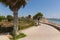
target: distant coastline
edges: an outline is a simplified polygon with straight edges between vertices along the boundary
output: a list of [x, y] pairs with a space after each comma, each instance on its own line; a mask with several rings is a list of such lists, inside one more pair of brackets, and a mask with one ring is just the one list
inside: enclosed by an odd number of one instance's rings
[[50, 22], [58, 24], [60, 24], [60, 19], [56, 18], [43, 18], [43, 20], [42, 21], [46, 23]]
[[53, 20], [60, 20], [60, 18], [48, 18], [46, 19]]
[[51, 22], [55, 23], [60, 24], [60, 19], [55, 19], [51, 18], [47, 20], [50, 22]]

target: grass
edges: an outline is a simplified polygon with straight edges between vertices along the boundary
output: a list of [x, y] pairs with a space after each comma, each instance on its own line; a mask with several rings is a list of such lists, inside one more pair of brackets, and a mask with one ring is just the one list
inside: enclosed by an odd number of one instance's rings
[[18, 39], [26, 36], [24, 33], [20, 33], [19, 36], [18, 34], [16, 38]]
[[23, 33], [21, 33], [15, 37], [13, 36], [14, 37], [9, 39], [11, 40], [17, 40], [21, 38], [26, 37], [27, 36]]

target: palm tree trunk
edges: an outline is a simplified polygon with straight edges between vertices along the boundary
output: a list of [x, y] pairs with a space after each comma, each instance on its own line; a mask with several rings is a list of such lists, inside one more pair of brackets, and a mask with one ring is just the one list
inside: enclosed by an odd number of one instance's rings
[[39, 24], [39, 19], [38, 21], [38, 26]]
[[14, 14], [14, 31], [16, 35], [18, 31], [18, 11], [14, 11], [13, 16]]

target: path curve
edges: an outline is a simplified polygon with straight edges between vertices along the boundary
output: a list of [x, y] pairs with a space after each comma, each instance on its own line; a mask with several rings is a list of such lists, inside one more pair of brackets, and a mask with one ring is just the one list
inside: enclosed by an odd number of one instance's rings
[[42, 25], [32, 27], [21, 31], [22, 32], [26, 34], [27, 36], [23, 38], [19, 39], [20, 40], [60, 40], [60, 32], [54, 28], [50, 26], [45, 24], [40, 24]]

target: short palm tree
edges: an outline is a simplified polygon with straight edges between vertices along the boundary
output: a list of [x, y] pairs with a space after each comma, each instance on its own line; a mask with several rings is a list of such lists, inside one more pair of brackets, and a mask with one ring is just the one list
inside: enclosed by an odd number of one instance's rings
[[26, 3], [27, 3], [26, 0], [0, 0], [0, 3], [2, 3], [10, 8], [10, 9], [13, 13], [14, 17], [14, 32], [17, 33], [18, 29], [18, 11], [21, 7], [25, 7]]

